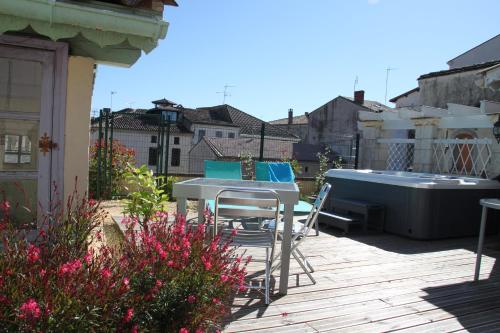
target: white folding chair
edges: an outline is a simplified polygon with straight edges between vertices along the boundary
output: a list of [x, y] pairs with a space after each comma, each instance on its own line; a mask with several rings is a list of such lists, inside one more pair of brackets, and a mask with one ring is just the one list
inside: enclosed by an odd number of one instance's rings
[[[307, 258], [299, 249], [300, 244], [306, 240], [310, 231], [317, 222], [319, 214], [332, 187], [329, 183], [325, 183], [322, 187], [314, 203], [311, 211], [307, 217], [304, 224], [296, 221], [293, 226], [292, 237], [291, 254], [312, 282], [316, 285], [316, 281], [311, 274], [314, 270], [313, 266], [308, 262]], [[277, 229], [279, 234], [283, 233], [284, 227], [284, 222], [279, 222], [276, 227], [275, 219], [267, 224], [267, 228], [271, 230]], [[272, 268], [271, 272], [279, 268], [281, 263], [278, 260], [278, 264]]]
[[[220, 226], [219, 224], [223, 218], [279, 218], [280, 199], [276, 192], [271, 190], [249, 190], [228, 188], [220, 191], [217, 195], [215, 201], [215, 208], [213, 234], [221, 233], [223, 239], [230, 239], [232, 245], [237, 247], [252, 248], [261, 248], [265, 249], [265, 258], [263, 261], [265, 264], [265, 304], [269, 304], [270, 300], [270, 287], [271, 269], [275, 255], [275, 247], [278, 233], [276, 230], [266, 229], [252, 230], [238, 229], [236, 234], [232, 234], [233, 225], [231, 224]], [[261, 287], [247, 286], [251, 288], [263, 289]], [[258, 262], [263, 260], [255, 259], [254, 262]]]

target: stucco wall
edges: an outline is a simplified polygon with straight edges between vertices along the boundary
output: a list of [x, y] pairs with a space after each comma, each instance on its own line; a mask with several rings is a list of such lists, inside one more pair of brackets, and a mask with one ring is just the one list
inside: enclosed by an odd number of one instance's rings
[[476, 75], [479, 71], [470, 71], [466, 72], [440, 76], [419, 80], [420, 94], [420, 101], [422, 105], [442, 108], [446, 108], [448, 103], [453, 103], [476, 107], [480, 106], [480, 100], [500, 101], [500, 91], [495, 91], [491, 89], [481, 88], [476, 84], [480, 78]]
[[205, 137], [216, 137], [216, 132], [222, 132], [222, 138], [228, 138], [228, 133], [234, 133], [236, 138], [240, 137], [239, 136], [240, 129], [236, 127], [218, 126], [209, 125], [203, 124], [193, 124], [190, 129], [193, 133], [192, 143], [194, 144], [198, 143], [200, 139], [198, 135], [200, 130], [205, 130]]
[[83, 195], [87, 191], [88, 183], [88, 156], [89, 136], [90, 116], [94, 71], [93, 73], [94, 59], [84, 57], [70, 56], [68, 62], [67, 93], [66, 103], [64, 160], [64, 191], [65, 197], [73, 191], [76, 177], [78, 178], [77, 189], [79, 194]]
[[[156, 148], [158, 144], [151, 142], [151, 136], [156, 136], [158, 141], [158, 133], [151, 131], [144, 131], [122, 130], [116, 130], [113, 131], [114, 140], [117, 140], [125, 146], [134, 150], [135, 154], [136, 166], [147, 165], [149, 169], [155, 172], [157, 171], [156, 165], [148, 165], [149, 155], [149, 148]], [[169, 146], [170, 152], [169, 157], [168, 172], [171, 173], [187, 174], [189, 166], [189, 152], [192, 147], [191, 143], [192, 139], [192, 133], [183, 134], [177, 133], [170, 135]], [[173, 148], [179, 148], [181, 153], [180, 158], [180, 166], [171, 166], [172, 153], [171, 152]], [[92, 141], [97, 140], [98, 136], [97, 130], [93, 130], [91, 134]], [[174, 144], [174, 140], [177, 136], [179, 139], [179, 144]]]
[[395, 104], [396, 104], [396, 108], [409, 107], [422, 105], [420, 101], [420, 93], [419, 91], [415, 91], [405, 96], [403, 96], [398, 99]]
[[339, 136], [346, 135], [352, 135], [356, 133], [357, 129], [357, 112], [363, 108], [343, 98], [336, 98], [309, 114], [309, 131], [307, 139], [307, 143], [312, 144], [328, 144], [336, 140]]

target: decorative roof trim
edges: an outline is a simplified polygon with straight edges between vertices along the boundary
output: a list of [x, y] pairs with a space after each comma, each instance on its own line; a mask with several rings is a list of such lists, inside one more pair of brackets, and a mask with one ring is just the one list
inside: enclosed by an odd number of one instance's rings
[[148, 53], [156, 47], [159, 39], [165, 38], [169, 24], [162, 20], [161, 16], [154, 12], [134, 9], [125, 9], [109, 4], [104, 3], [43, 0], [16, 0], [14, 1], [0, 1], [0, 34], [11, 31], [22, 31], [29, 27], [39, 34], [55, 40], [75, 38], [79, 34], [101, 48], [126, 43], [133, 47], [144, 51]]

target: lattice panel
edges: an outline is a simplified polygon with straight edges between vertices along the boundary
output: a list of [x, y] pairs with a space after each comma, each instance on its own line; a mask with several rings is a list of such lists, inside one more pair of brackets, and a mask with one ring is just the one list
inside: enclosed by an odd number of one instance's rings
[[388, 155], [386, 163], [386, 169], [393, 171], [409, 171], [413, 170], [414, 156], [414, 147], [415, 147], [413, 139], [382, 139], [378, 142], [387, 145]]
[[434, 172], [440, 173], [483, 177], [488, 178], [487, 168], [491, 160], [492, 154], [491, 147], [492, 141], [489, 139], [447, 139], [445, 140], [434, 140], [433, 146]]

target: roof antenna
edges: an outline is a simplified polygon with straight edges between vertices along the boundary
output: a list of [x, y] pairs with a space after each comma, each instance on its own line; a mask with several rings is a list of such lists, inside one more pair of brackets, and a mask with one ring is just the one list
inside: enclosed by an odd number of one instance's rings
[[358, 75], [356, 75], [354, 83], [354, 88], [353, 90], [355, 93], [356, 89], [356, 88], [358, 84]]
[[226, 97], [230, 97], [232, 95], [228, 92], [228, 88], [237, 87], [234, 85], [226, 85], [228, 84], [224, 85], [224, 91], [220, 92], [215, 92], [218, 94], [223, 94], [223, 104], [226, 104]]
[[390, 71], [396, 70], [398, 68], [391, 68], [390, 65], [387, 69], [386, 67], [386, 76], [385, 93], [385, 101], [384, 103], [386, 106], [387, 102], [388, 86], [389, 77]]

